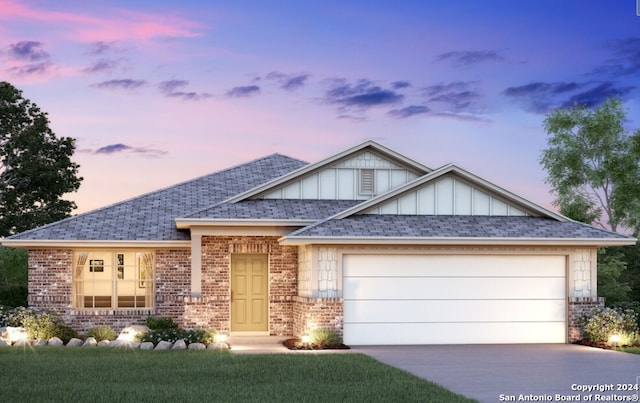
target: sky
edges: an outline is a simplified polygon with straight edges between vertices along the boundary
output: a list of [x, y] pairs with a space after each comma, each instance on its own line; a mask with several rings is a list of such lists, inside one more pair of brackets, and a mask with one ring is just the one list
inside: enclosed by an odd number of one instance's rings
[[8, 81], [49, 115], [50, 126], [57, 136], [77, 139], [74, 158], [84, 179], [78, 192], [67, 196], [78, 204], [77, 214], [274, 153], [278, 153], [314, 163], [370, 138], [433, 169], [452, 162], [494, 183], [547, 208], [553, 199], [539, 158], [548, 138], [543, 126], [545, 116], [556, 108], [581, 104], [594, 108], [610, 96], [620, 96], [628, 112], [627, 129], [640, 129], [640, 20], [636, 0], [514, 0], [298, 1], [160, 1], [0, 0], [0, 81]]

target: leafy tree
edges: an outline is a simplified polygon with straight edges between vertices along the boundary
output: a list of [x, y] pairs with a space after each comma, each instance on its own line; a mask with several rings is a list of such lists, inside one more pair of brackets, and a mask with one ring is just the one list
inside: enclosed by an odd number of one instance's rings
[[630, 284], [626, 279], [627, 269], [627, 264], [623, 253], [620, 248], [600, 248], [598, 251], [598, 274], [597, 279], [598, 295], [605, 298], [607, 306], [617, 306], [622, 303], [629, 302], [632, 290]]
[[616, 232], [621, 224], [635, 231], [639, 228], [640, 202], [640, 131], [632, 136], [628, 135], [623, 125], [626, 113], [619, 98], [610, 98], [594, 110], [579, 106], [558, 109], [547, 116], [544, 122], [545, 129], [549, 135], [547, 149], [543, 150], [541, 162], [548, 174], [547, 182], [551, 185], [556, 197], [554, 204], [562, 209], [569, 210], [579, 207], [586, 216], [582, 217], [605, 227], [600, 221], [604, 212], [610, 229]]
[[75, 147], [75, 139], [67, 137], [56, 137], [50, 128], [47, 115], [28, 99], [23, 98], [22, 92], [6, 82], [0, 82], [0, 236], [7, 236], [67, 217], [76, 206], [74, 202], [61, 199], [64, 194], [77, 191], [83, 178], [77, 176], [79, 166], [71, 160]]
[[0, 247], [0, 306], [5, 306], [14, 307], [27, 305], [27, 284], [28, 280], [27, 259], [27, 250]]

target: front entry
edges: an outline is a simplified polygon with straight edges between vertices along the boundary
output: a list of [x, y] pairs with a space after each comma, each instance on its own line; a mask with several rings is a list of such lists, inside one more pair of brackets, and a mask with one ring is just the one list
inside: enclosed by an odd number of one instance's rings
[[231, 331], [268, 331], [268, 254], [233, 254], [231, 258]]

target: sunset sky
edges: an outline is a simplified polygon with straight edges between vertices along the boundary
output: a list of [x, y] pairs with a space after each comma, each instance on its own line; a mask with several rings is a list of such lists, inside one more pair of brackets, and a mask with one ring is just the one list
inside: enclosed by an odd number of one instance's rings
[[640, 128], [640, 21], [635, 0], [339, 1], [158, 1], [0, 0], [0, 81], [9, 81], [48, 114], [56, 135], [77, 138], [75, 158], [84, 180], [78, 193], [69, 196], [83, 212], [276, 152], [314, 162], [371, 138], [434, 169], [451, 161], [520, 195], [547, 207], [552, 199], [539, 158], [547, 137], [542, 125], [545, 114], [558, 107], [582, 103], [594, 107], [613, 94], [622, 98], [629, 115], [628, 129]]

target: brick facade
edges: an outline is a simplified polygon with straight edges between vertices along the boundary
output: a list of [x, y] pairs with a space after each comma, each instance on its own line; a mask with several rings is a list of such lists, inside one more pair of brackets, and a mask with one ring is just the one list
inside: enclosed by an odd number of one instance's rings
[[579, 322], [581, 317], [586, 314], [594, 308], [599, 307], [604, 307], [605, 302], [604, 298], [588, 298], [570, 297], [568, 300], [568, 342], [574, 342], [580, 340], [583, 336], [582, 331], [582, 327]]
[[[82, 332], [96, 325], [109, 325], [118, 330], [132, 323], [140, 323], [149, 315], [170, 317], [185, 328], [214, 328], [223, 332], [231, 332], [230, 313], [230, 262], [232, 253], [263, 253], [269, 255], [269, 331], [270, 335], [299, 336], [317, 327], [329, 327], [343, 333], [343, 299], [332, 295], [341, 295], [341, 285], [334, 282], [334, 277], [341, 278], [336, 264], [328, 265], [325, 261], [334, 261], [338, 253], [344, 253], [354, 248], [327, 249], [314, 254], [316, 264], [309, 259], [312, 249], [308, 248], [301, 254], [303, 273], [315, 265], [329, 274], [325, 276], [318, 272], [307, 286], [307, 295], [298, 295], [298, 247], [279, 245], [277, 236], [202, 236], [202, 295], [198, 299], [191, 296], [191, 251], [187, 249], [155, 249], [155, 306], [151, 309], [78, 309], [73, 307], [73, 281], [72, 274], [74, 251], [69, 249], [35, 249], [29, 251], [29, 306], [57, 311], [65, 322]], [[604, 300], [590, 296], [580, 297], [574, 294], [592, 293], [594, 257], [596, 253], [586, 249], [568, 249], [568, 270], [567, 336], [570, 343], [582, 337], [578, 319], [592, 308], [604, 305]], [[549, 250], [557, 253], [558, 249], [530, 248], [505, 249], [501, 252], [543, 252]], [[385, 248], [390, 251], [415, 252], [423, 248]], [[325, 296], [324, 290], [331, 290], [332, 297]], [[439, 252], [447, 248], [432, 248]], [[460, 251], [478, 250], [461, 248]]]
[[299, 337], [317, 328], [331, 328], [343, 335], [343, 298], [311, 298], [298, 296], [294, 298], [293, 313], [294, 324], [293, 331], [294, 336]]

